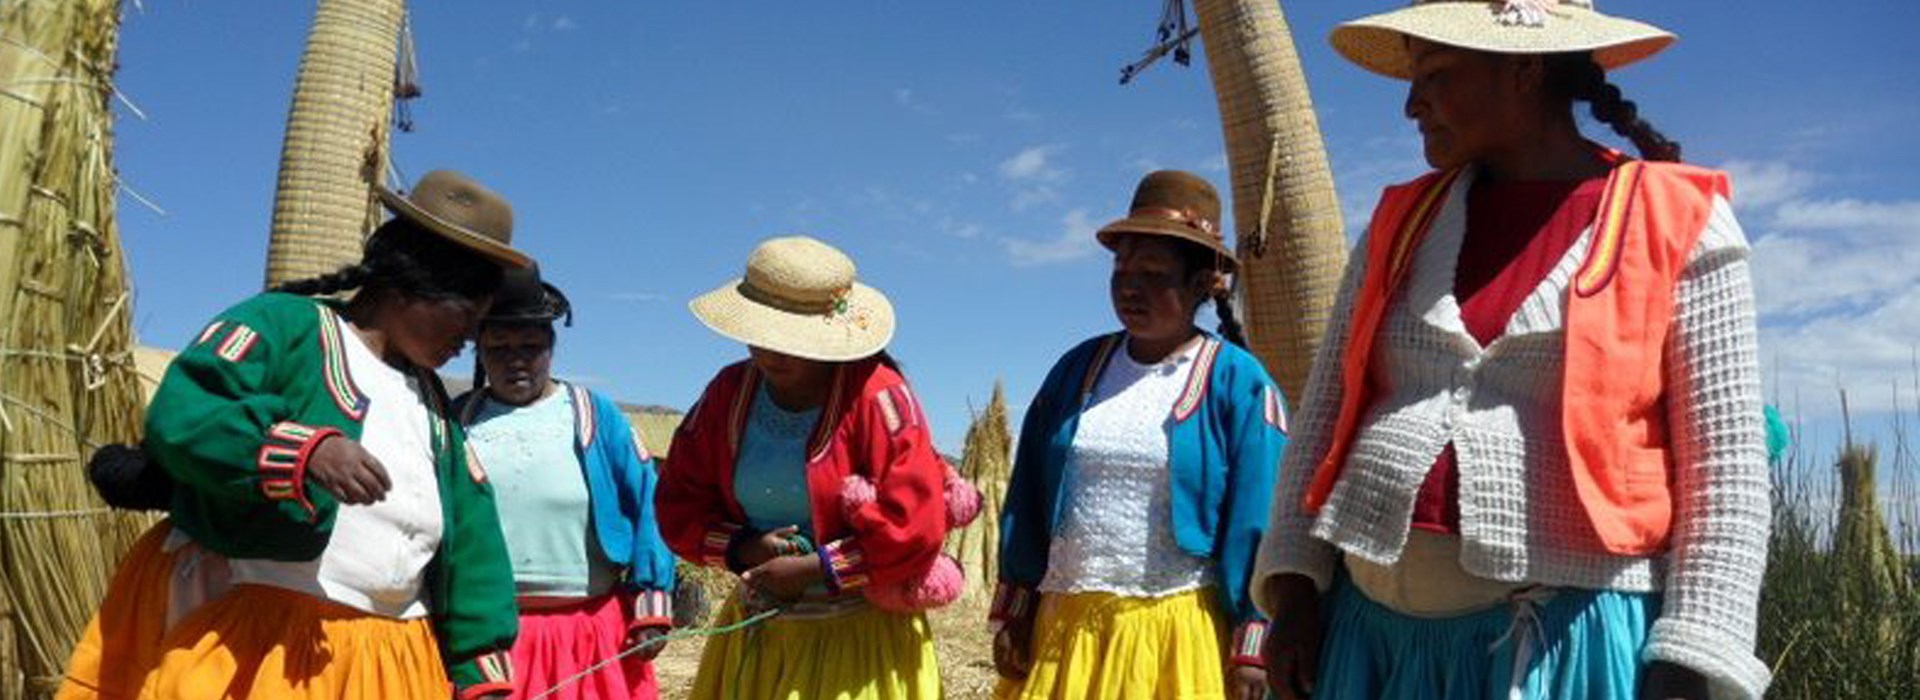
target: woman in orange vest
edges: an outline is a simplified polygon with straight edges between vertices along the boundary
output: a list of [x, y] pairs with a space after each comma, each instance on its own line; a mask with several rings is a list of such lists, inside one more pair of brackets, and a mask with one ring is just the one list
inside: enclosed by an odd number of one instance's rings
[[[1665, 48], [1675, 36], [1650, 25], [1596, 13], [1588, 0], [1428, 1], [1340, 26], [1331, 37], [1336, 50], [1365, 69], [1412, 82], [1405, 105], [1435, 172], [1386, 191], [1347, 276], [1283, 460], [1272, 516], [1250, 586], [1273, 622], [1265, 647], [1271, 688], [1279, 698], [1759, 698], [1771, 678], [1753, 654], [1756, 609], [1769, 526], [1768, 479], [1747, 243], [1730, 210], [1725, 174], [1679, 164], [1679, 147], [1638, 116], [1604, 74]], [[1575, 125], [1576, 101], [1638, 149], [1638, 161], [1587, 140]]]

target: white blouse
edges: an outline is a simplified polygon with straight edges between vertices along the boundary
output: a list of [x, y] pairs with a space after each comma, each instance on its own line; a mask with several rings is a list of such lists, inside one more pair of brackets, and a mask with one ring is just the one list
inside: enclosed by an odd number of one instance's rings
[[1192, 343], [1158, 363], [1143, 364], [1133, 360], [1123, 348], [1112, 354], [1080, 418], [1066, 467], [1062, 517], [1051, 544], [1046, 573], [1039, 590], [1056, 593], [1102, 592], [1135, 597], [1157, 597], [1199, 588], [1211, 582], [1209, 560], [1189, 554], [1178, 546], [1172, 533], [1171, 486], [1168, 458], [1167, 421], [1194, 365], [1199, 343]]

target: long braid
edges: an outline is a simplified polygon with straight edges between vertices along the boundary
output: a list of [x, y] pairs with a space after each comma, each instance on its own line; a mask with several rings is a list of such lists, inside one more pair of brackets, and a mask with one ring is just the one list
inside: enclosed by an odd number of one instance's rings
[[1218, 333], [1227, 340], [1235, 345], [1245, 349], [1247, 345], [1242, 325], [1237, 318], [1232, 299], [1233, 295], [1230, 290], [1220, 290], [1213, 298], [1216, 312], [1219, 322], [1217, 329]]
[[1620, 89], [1607, 81], [1604, 70], [1586, 53], [1556, 54], [1548, 59], [1550, 81], [1557, 85], [1561, 95], [1569, 99], [1589, 102], [1591, 115], [1597, 120], [1608, 125], [1617, 134], [1631, 141], [1644, 159], [1654, 161], [1681, 162], [1681, 146], [1667, 137], [1638, 115], [1637, 106], [1633, 101], [1625, 99]]
[[362, 262], [341, 268], [334, 272], [310, 278], [286, 282], [274, 288], [273, 291], [309, 296], [325, 296], [362, 287], [373, 277], [374, 271]]

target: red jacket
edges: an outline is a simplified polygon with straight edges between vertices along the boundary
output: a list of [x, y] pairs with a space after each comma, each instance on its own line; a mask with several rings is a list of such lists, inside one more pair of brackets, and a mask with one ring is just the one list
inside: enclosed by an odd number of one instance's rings
[[[902, 375], [877, 358], [841, 365], [808, 445], [807, 481], [811, 498], [812, 526], [834, 567], [830, 574], [841, 590], [852, 590], [871, 583], [894, 584], [922, 577], [937, 557], [947, 532], [943, 488], [946, 465], [934, 449], [925, 416]], [[711, 382], [676, 432], [655, 499], [659, 525], [670, 548], [683, 559], [724, 568], [728, 540], [748, 522], [734, 492], [736, 452], [760, 378], [750, 362], [741, 362], [723, 369]], [[843, 484], [848, 476], [860, 475], [874, 482], [878, 498], [849, 515], [842, 504]]]

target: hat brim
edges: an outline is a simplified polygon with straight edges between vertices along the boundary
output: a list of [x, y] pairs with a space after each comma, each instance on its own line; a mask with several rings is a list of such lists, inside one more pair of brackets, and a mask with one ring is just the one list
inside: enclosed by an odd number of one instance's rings
[[754, 301], [738, 290], [743, 280], [736, 279], [689, 302], [689, 309], [703, 324], [721, 335], [748, 345], [764, 348], [794, 357], [825, 362], [847, 362], [867, 358], [883, 350], [892, 339], [896, 323], [893, 308], [886, 297], [871, 287], [854, 282], [847, 296], [846, 311], [830, 315], [791, 312]]
[[418, 224], [443, 237], [506, 267], [525, 268], [533, 264], [530, 256], [509, 246], [438, 217], [418, 207], [403, 195], [385, 187], [376, 187], [379, 198], [386, 207], [396, 215]]
[[1233, 251], [1226, 248], [1223, 243], [1203, 236], [1183, 225], [1163, 219], [1145, 218], [1123, 218], [1107, 225], [1096, 231], [1096, 239], [1110, 251], [1116, 247], [1120, 236], [1132, 234], [1171, 237], [1203, 246], [1218, 253], [1226, 267], [1226, 272], [1233, 273], [1237, 268], [1237, 259]]
[[1608, 72], [1649, 57], [1677, 41], [1676, 35], [1644, 22], [1605, 15], [1582, 7], [1556, 5], [1541, 27], [1504, 26], [1498, 23], [1498, 3], [1462, 2], [1427, 2], [1345, 23], [1334, 29], [1329, 40], [1339, 54], [1363, 68], [1386, 77], [1409, 80], [1413, 71], [1405, 40], [1409, 37], [1467, 49], [1504, 54], [1536, 54], [1592, 52], [1595, 63]]

